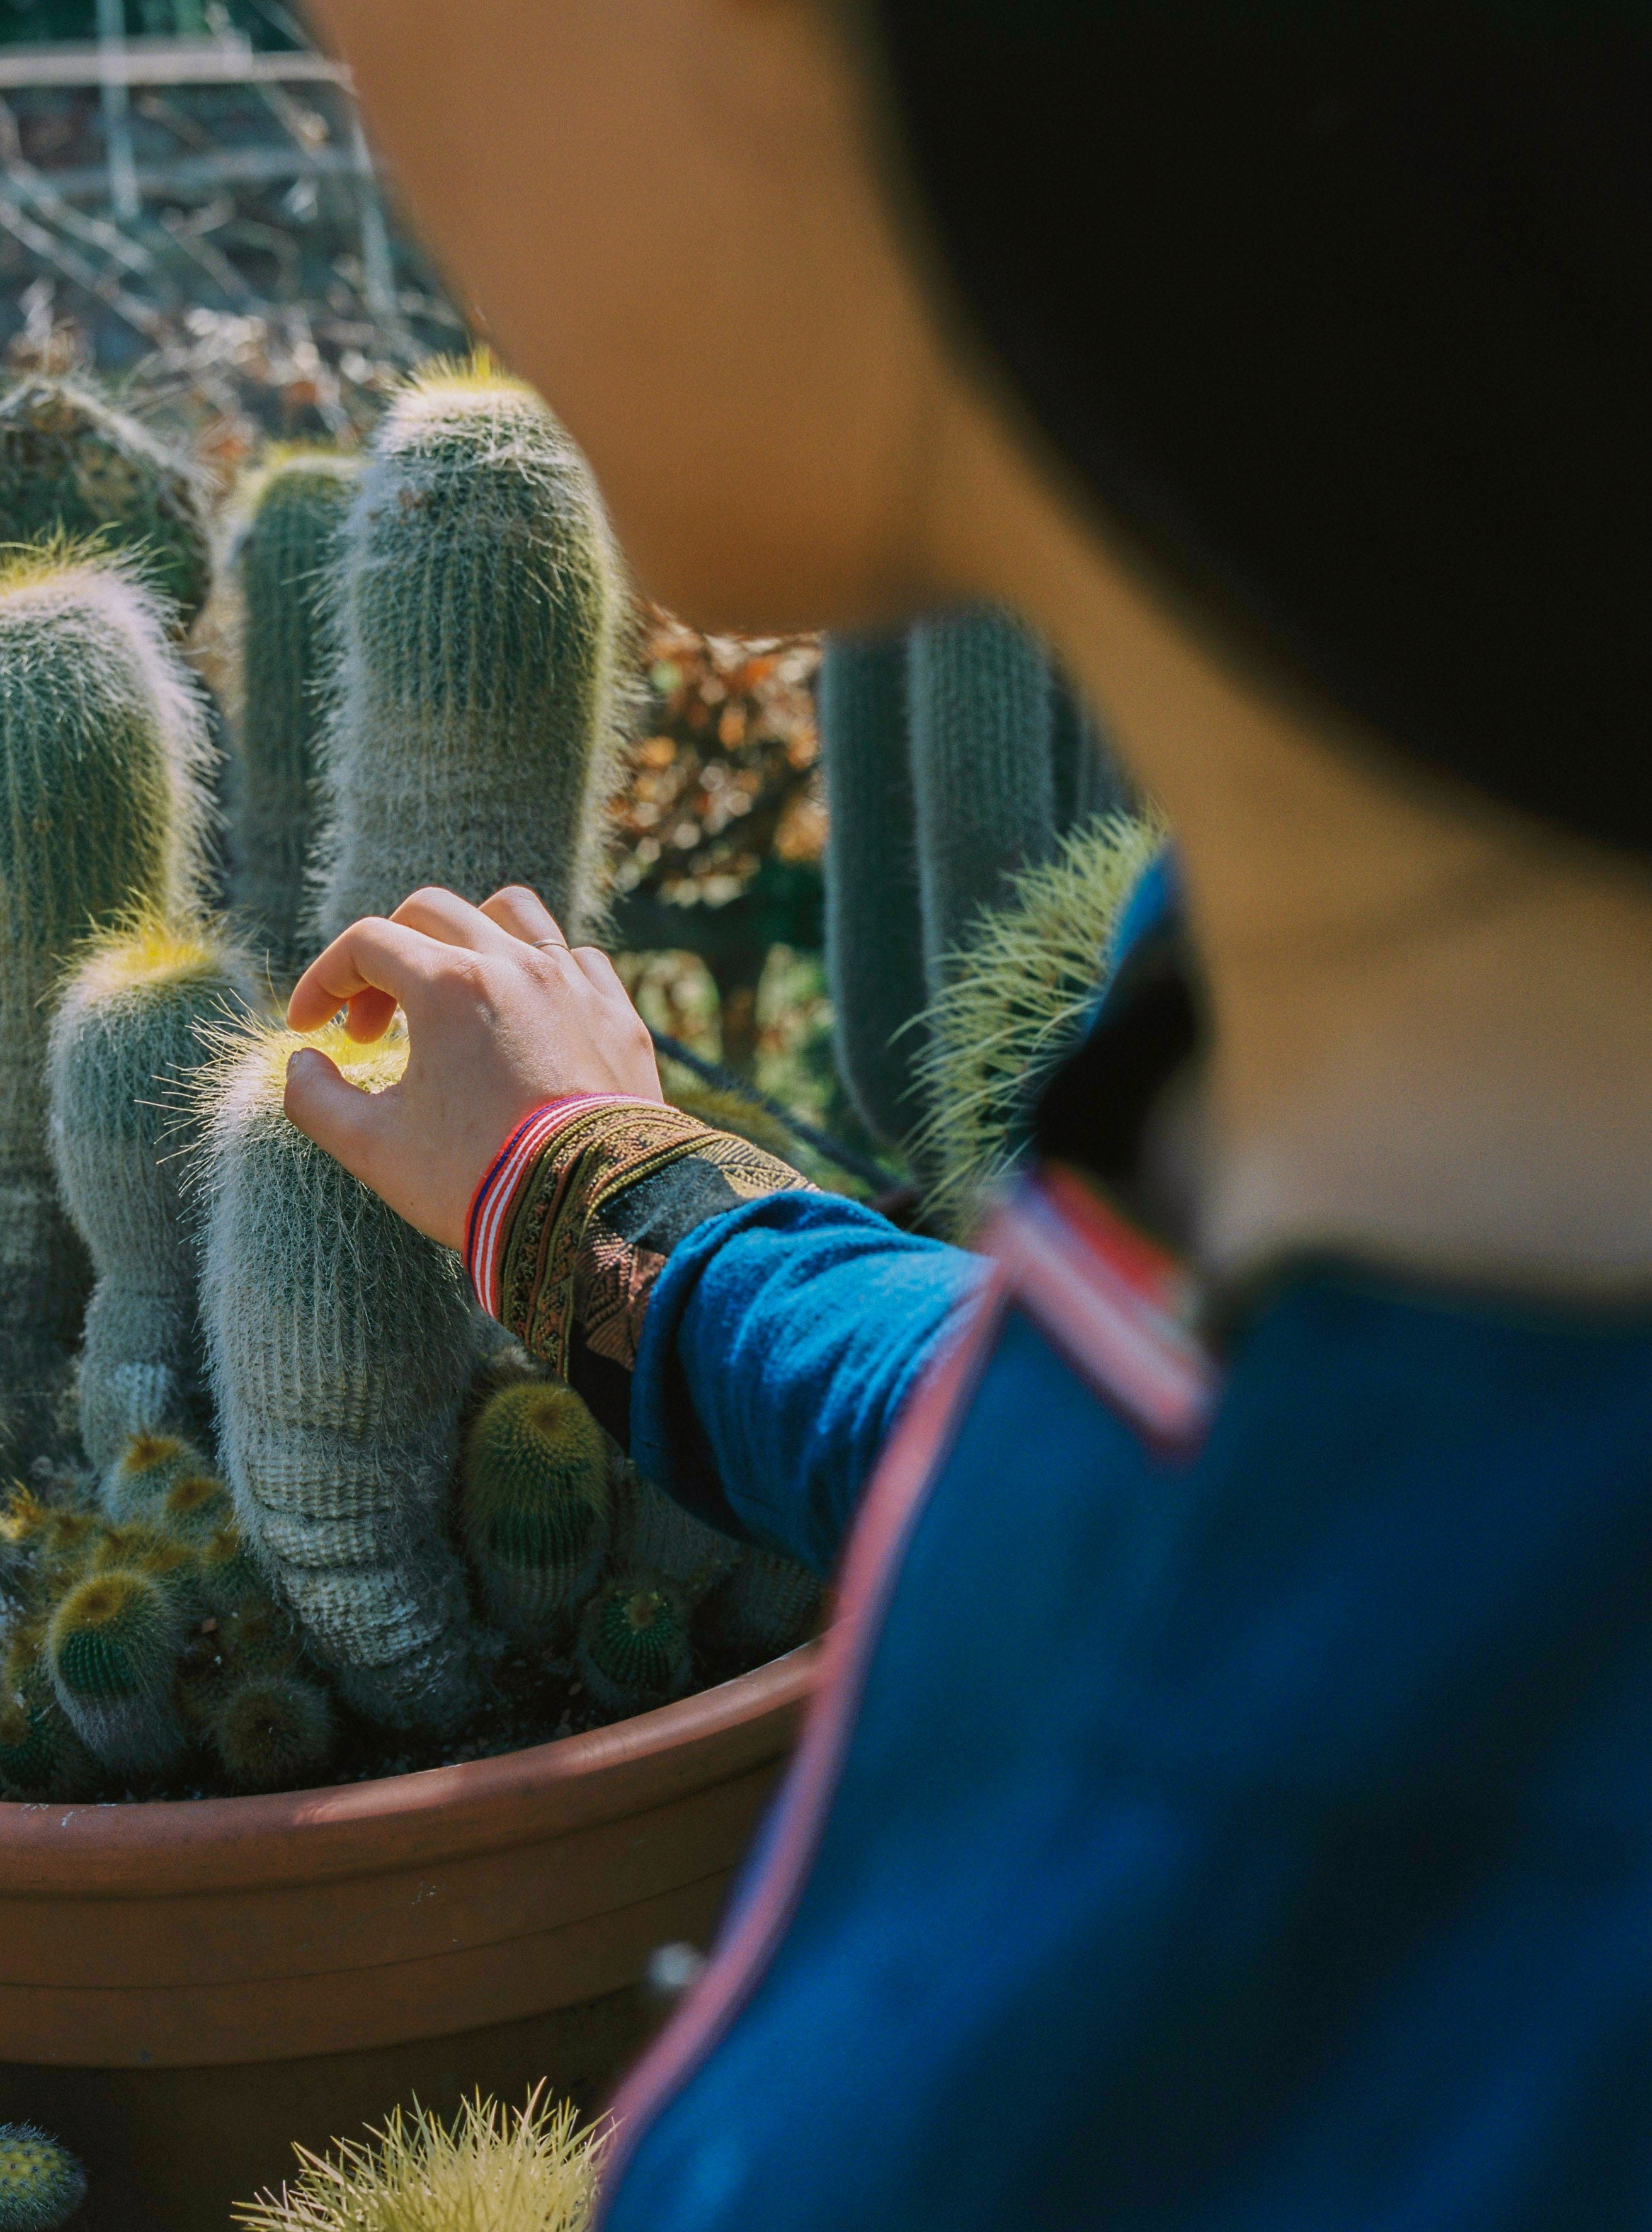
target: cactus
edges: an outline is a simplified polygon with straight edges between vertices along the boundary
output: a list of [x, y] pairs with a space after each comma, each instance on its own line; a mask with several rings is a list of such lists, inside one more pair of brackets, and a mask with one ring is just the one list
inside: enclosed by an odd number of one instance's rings
[[3, 1676], [0, 1680], [0, 1789], [28, 1798], [68, 1800], [89, 1795], [97, 1787], [99, 1768], [55, 1697], [43, 1658], [44, 1624], [32, 1619], [14, 1629], [6, 1645]]
[[282, 1106], [287, 1058], [297, 1046], [318, 1043], [356, 1084], [379, 1090], [400, 1075], [407, 1041], [397, 1035], [364, 1049], [336, 1027], [308, 1041], [273, 1029], [249, 1028], [200, 1086], [209, 1112], [198, 1172], [207, 1210], [202, 1276], [203, 1313], [224, 1465], [246, 1543], [296, 1618], [312, 1652], [352, 1705], [368, 1717], [397, 1727], [455, 1725], [471, 1701], [470, 1651], [464, 1572], [445, 1537], [447, 1495], [457, 1454], [458, 1416], [474, 1359], [470, 1302], [457, 1256], [415, 1231], [288, 1120]]
[[488, 1400], [470, 1430], [464, 1450], [461, 1531], [489, 1615], [506, 1632], [525, 1640], [549, 1638], [597, 1586], [609, 1542], [611, 1451], [601, 1430], [578, 1394], [559, 1382], [528, 1380], [500, 1390]]
[[173, 931], [152, 918], [98, 939], [68, 978], [51, 1027], [47, 1065], [51, 1152], [62, 1196], [91, 1256], [97, 1281], [88, 1307], [77, 1380], [81, 1442], [94, 1468], [107, 1469], [133, 1431], [187, 1431], [201, 1421], [196, 1243], [185, 1215], [181, 1172], [192, 1138], [179, 1086], [208, 1057], [214, 1032], [251, 1003], [250, 981], [238, 957], [205, 931]]
[[954, 957], [979, 911], [1008, 895], [1008, 876], [1049, 856], [1055, 840], [1055, 802], [1051, 743], [1052, 710], [1049, 669], [1038, 643], [1011, 617], [994, 610], [971, 610], [924, 619], [911, 632], [909, 672], [913, 788], [927, 983], [933, 997], [951, 977]]
[[1129, 894], [1164, 841], [1162, 827], [1151, 820], [1118, 814], [1067, 837], [1055, 860], [1020, 876], [1007, 903], [981, 914], [965, 960], [929, 1011], [929, 1043], [922, 1072], [932, 1114], [913, 1144], [930, 1179], [927, 1205], [936, 1227], [961, 1238], [968, 1236], [983, 1198], [1013, 1165], [1022, 1148], [1040, 1090], [1055, 1067], [1081, 1038], [1095, 1007], [1105, 948]]
[[80, 539], [95, 535], [105, 547], [129, 548], [151, 587], [172, 608], [180, 632], [198, 617], [211, 588], [211, 553], [205, 518], [191, 469], [132, 418], [116, 410], [80, 380], [31, 375], [0, 400], [0, 544], [34, 542], [54, 533]]
[[171, 1693], [183, 1639], [183, 1625], [172, 1593], [155, 1577], [128, 1567], [92, 1574], [72, 1588], [53, 1612], [47, 1634], [46, 1657], [56, 1699], [89, 1749], [105, 1766], [117, 1772], [153, 1773], [172, 1766], [185, 1749], [185, 1736]]
[[696, 1614], [696, 1631], [711, 1650], [747, 1664], [762, 1664], [796, 1647], [814, 1631], [825, 1596], [818, 1577], [787, 1557], [755, 1547], [746, 1550], [732, 1570], [709, 1595]]
[[316, 923], [326, 939], [361, 915], [388, 912], [416, 886], [438, 882], [476, 902], [511, 880], [532, 885], [572, 936], [590, 929], [597, 913], [605, 803], [613, 769], [625, 587], [600, 500], [584, 460], [537, 396], [483, 364], [437, 367], [405, 386], [381, 421], [344, 529], [339, 570], [340, 657], [323, 757], [327, 814]]
[[198, 1547], [198, 1574], [200, 1598], [211, 1613], [226, 1618], [263, 1599], [267, 1585], [257, 1560], [243, 1537], [237, 1522], [232, 1521], [214, 1528]]
[[896, 636], [827, 639], [819, 680], [819, 723], [830, 826], [826, 886], [826, 960], [838, 1067], [862, 1120], [887, 1145], [897, 1147], [920, 1120], [923, 1110], [914, 1068], [922, 1038], [910, 1027], [925, 1007], [927, 989], [908, 720], [906, 639]]
[[332, 1709], [326, 1693], [314, 1683], [284, 1671], [251, 1675], [233, 1684], [213, 1715], [211, 1731], [214, 1748], [231, 1781], [244, 1791], [264, 1791], [295, 1788], [326, 1767], [335, 1748], [336, 1732]]
[[613, 1489], [615, 1517], [612, 1563], [619, 1571], [645, 1571], [664, 1577], [691, 1603], [696, 1603], [730, 1571], [742, 1554], [739, 1544], [692, 1516], [627, 1464], [620, 1465]]
[[606, 1586], [586, 1606], [580, 1625], [576, 1654], [577, 1668], [593, 1705], [610, 1718], [624, 1717], [683, 1695], [692, 1679], [687, 1605], [680, 1591], [659, 1576], [632, 1572]]
[[266, 1598], [249, 1594], [221, 1618], [218, 1632], [220, 1651], [228, 1667], [239, 1677], [292, 1672], [301, 1655], [299, 1634], [288, 1613]]
[[356, 458], [315, 450], [298, 450], [277, 457], [254, 483], [231, 558], [231, 574], [239, 591], [242, 690], [232, 822], [232, 891], [236, 912], [249, 942], [279, 988], [289, 987], [309, 956], [301, 930], [305, 873], [314, 833], [319, 740], [332, 645], [333, 568], [359, 467]]
[[81, 2164], [62, 2144], [33, 2125], [19, 2123], [0, 2124], [0, 2232], [54, 2232], [76, 2212], [87, 2196], [87, 2178]]
[[140, 1431], [128, 1438], [103, 1477], [100, 1492], [104, 1514], [117, 1525], [149, 1524], [167, 1493], [179, 1480], [211, 1470], [204, 1457], [194, 1444], [179, 1435]]
[[199, 1552], [236, 1529], [234, 1504], [224, 1483], [209, 1473], [186, 1474], [167, 1491], [156, 1509], [152, 1523], [158, 1531]]
[[198, 873], [204, 729], [193, 687], [163, 635], [154, 604], [121, 567], [61, 546], [15, 554], [0, 568], [0, 1031], [7, 1053], [0, 1077], [0, 1394], [16, 1449], [26, 1457], [50, 1449], [91, 1277], [84, 1249], [58, 1202], [48, 1152], [45, 1056], [49, 1002], [69, 953], [83, 936], [141, 906], [177, 918], [191, 904]]

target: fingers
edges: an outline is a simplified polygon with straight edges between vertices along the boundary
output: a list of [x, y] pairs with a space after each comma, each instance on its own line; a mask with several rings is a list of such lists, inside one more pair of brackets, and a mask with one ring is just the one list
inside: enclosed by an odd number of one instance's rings
[[571, 957], [596, 990], [611, 998], [617, 996], [629, 1007], [632, 1004], [622, 982], [607, 955], [596, 946], [583, 946], [571, 950]]
[[283, 1106], [289, 1120], [354, 1175], [371, 1184], [374, 1153], [387, 1113], [387, 1096], [372, 1094], [347, 1081], [332, 1061], [315, 1048], [296, 1050], [288, 1059]]
[[514, 885], [503, 887], [483, 902], [480, 912], [516, 939], [533, 945], [553, 942], [565, 945], [568, 943], [557, 922], [534, 892], [526, 886]]
[[[369, 917], [357, 922], [329, 944], [301, 976], [287, 1004], [288, 1027], [300, 1031], [317, 1029], [347, 1002], [352, 1007], [352, 1035], [363, 1039], [380, 1035], [397, 1004], [404, 1006], [429, 979], [440, 949], [419, 931], [381, 918]], [[358, 1022], [356, 1003], [367, 993], [385, 996], [365, 1001]], [[376, 1028], [363, 1028], [368, 1020], [383, 1013]]]
[[501, 927], [484, 908], [476, 907], [453, 892], [431, 886], [414, 892], [397, 907], [389, 920], [416, 930], [443, 943], [479, 952], [509, 951], [517, 941], [508, 925]]

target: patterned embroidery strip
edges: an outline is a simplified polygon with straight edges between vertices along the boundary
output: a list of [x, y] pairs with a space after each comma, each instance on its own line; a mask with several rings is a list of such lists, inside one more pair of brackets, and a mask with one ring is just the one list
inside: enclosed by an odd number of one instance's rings
[[616, 1105], [628, 1095], [575, 1095], [547, 1103], [534, 1110], [512, 1132], [476, 1188], [467, 1217], [463, 1260], [479, 1302], [488, 1314], [497, 1316], [499, 1263], [503, 1228], [516, 1189], [528, 1168], [558, 1129], [576, 1114], [594, 1106]]
[[[562, 1110], [524, 1170], [513, 1156], [509, 1166], [520, 1172], [502, 1211], [494, 1314], [559, 1376], [567, 1378], [576, 1322], [594, 1350], [628, 1369], [633, 1366], [644, 1311], [667, 1249], [703, 1217], [732, 1203], [806, 1186], [799, 1173], [739, 1138], [713, 1131], [669, 1105], [635, 1100], [608, 1100]], [[656, 1218], [651, 1235], [661, 1245], [643, 1246], [625, 1236], [603, 1212], [643, 1182], [680, 1169], [679, 1214]], [[722, 1180], [714, 1208], [704, 1207], [704, 1189], [692, 1182], [709, 1171]]]

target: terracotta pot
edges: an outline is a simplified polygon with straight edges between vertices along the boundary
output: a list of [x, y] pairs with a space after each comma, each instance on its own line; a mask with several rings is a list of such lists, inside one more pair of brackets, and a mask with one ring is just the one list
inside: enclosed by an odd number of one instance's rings
[[645, 2041], [651, 2018], [639, 1983], [650, 1950], [673, 1939], [703, 1943], [799, 1723], [814, 1661], [812, 1646], [733, 1681], [621, 1724], [509, 1755], [348, 1787], [243, 1799], [100, 1807], [0, 1804], [0, 2118], [30, 2117], [57, 2131], [87, 2162], [94, 2193], [82, 2224], [224, 2232], [230, 2203], [288, 2174], [294, 2139], [319, 2148], [412, 2097], [442, 2108], [476, 2085], [515, 2099], [539, 2077], [593, 2105]]

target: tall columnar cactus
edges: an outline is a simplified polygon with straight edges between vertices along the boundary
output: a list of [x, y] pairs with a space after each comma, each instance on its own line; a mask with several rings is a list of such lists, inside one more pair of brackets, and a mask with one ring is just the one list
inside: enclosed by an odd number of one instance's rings
[[621, 1717], [649, 1709], [685, 1693], [692, 1677], [687, 1605], [680, 1591], [658, 1576], [631, 1573], [607, 1585], [586, 1606], [580, 1622], [576, 1653], [578, 1670], [593, 1703], [609, 1717]]
[[528, 1640], [546, 1640], [557, 1633], [596, 1587], [609, 1546], [610, 1520], [610, 1448], [589, 1409], [572, 1389], [555, 1381], [530, 1379], [500, 1390], [489, 1398], [468, 1431], [464, 1454], [460, 1528], [490, 1618], [509, 1633]]
[[79, 538], [98, 534], [106, 548], [131, 549], [152, 587], [166, 601], [177, 628], [186, 628], [204, 607], [211, 585], [210, 542], [196, 476], [187, 463], [129, 416], [113, 408], [81, 380], [31, 374], [0, 399], [0, 543], [26, 542], [55, 534]]
[[470, 1644], [464, 1573], [446, 1537], [447, 1502], [457, 1453], [459, 1411], [474, 1357], [470, 1307], [459, 1259], [414, 1230], [287, 1120], [282, 1105], [287, 1057], [299, 1045], [319, 1044], [354, 1082], [378, 1090], [395, 1080], [405, 1060], [405, 1039], [364, 1049], [336, 1028], [307, 1041], [277, 1031], [250, 1030], [203, 1089], [211, 1109], [199, 1168], [207, 1214], [203, 1268], [203, 1311], [223, 1460], [243, 1534], [347, 1701], [369, 1717], [396, 1727], [453, 1725], [470, 1702]]
[[320, 735], [333, 650], [336, 603], [334, 569], [359, 467], [358, 459], [315, 449], [281, 456], [255, 481], [231, 559], [241, 607], [241, 695], [231, 833], [232, 897], [242, 931], [278, 988], [286, 989], [301, 972], [314, 950], [301, 931], [306, 869], [314, 831]]
[[172, 1694], [185, 1632], [174, 1593], [152, 1574], [124, 1567], [88, 1575], [65, 1595], [51, 1617], [46, 1641], [47, 1662], [58, 1702], [87, 1747], [110, 1770], [146, 1774], [162, 1771], [175, 1763], [185, 1747], [185, 1736]]
[[531, 390], [482, 366], [437, 368], [405, 387], [382, 419], [344, 530], [340, 574], [340, 658], [324, 756], [327, 807], [317, 927], [328, 938], [360, 915], [388, 912], [416, 886], [435, 881], [476, 902], [507, 881], [531, 884], [571, 932], [590, 926], [598, 909], [604, 803], [612, 782], [625, 594], [615, 548], [590, 470], [559, 424]]
[[839, 1067], [862, 1119], [889, 1145], [899, 1145], [923, 1113], [914, 1068], [923, 1036], [913, 1026], [928, 997], [909, 730], [906, 638], [897, 635], [828, 639], [820, 672], [818, 715], [831, 830], [826, 883], [826, 957]]
[[80, 2162], [61, 2143], [32, 2124], [0, 2124], [0, 2232], [55, 2232], [75, 2214], [87, 2196], [87, 2177]]
[[48, 1151], [45, 1060], [50, 1002], [66, 961], [82, 937], [140, 907], [176, 918], [192, 905], [198, 871], [204, 735], [198, 698], [164, 634], [155, 605], [122, 567], [55, 546], [16, 555], [0, 565], [0, 1041], [6, 1052], [0, 1067], [0, 1389], [15, 1465], [44, 1451], [58, 1437], [62, 1398], [91, 1277], [85, 1253], [59, 1203]]
[[973, 610], [924, 619], [912, 630], [909, 671], [913, 787], [926, 971], [931, 997], [949, 980], [950, 961], [981, 910], [1005, 895], [1013, 873], [1047, 857], [1054, 847], [1056, 826], [1049, 667], [1038, 642], [1008, 615], [992, 610]]
[[91, 1255], [97, 1281], [87, 1310], [77, 1384], [81, 1438], [88, 1459], [101, 1472], [113, 1463], [133, 1433], [187, 1431], [202, 1424], [195, 1236], [184, 1210], [183, 1174], [197, 1119], [185, 1088], [230, 1017], [248, 1012], [253, 990], [240, 958], [206, 931], [173, 931], [153, 919], [97, 942], [68, 981], [51, 1028], [48, 1061], [50, 1147], [62, 1196]]

